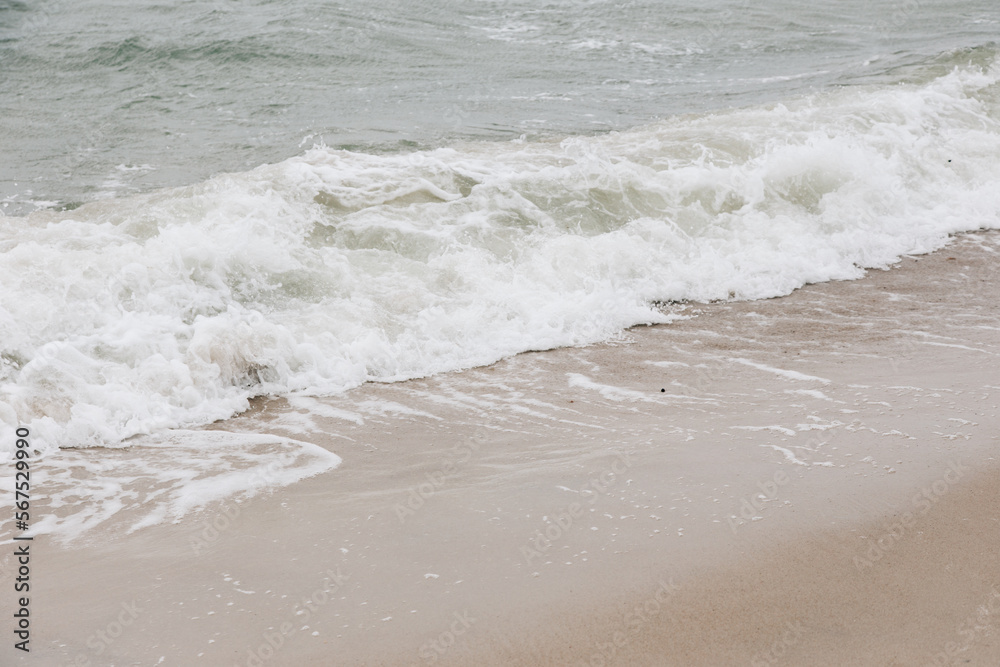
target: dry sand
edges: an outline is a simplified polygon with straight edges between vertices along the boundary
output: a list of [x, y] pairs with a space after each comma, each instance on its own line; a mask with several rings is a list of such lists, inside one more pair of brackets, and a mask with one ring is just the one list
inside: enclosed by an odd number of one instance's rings
[[[1, 664], [56, 665], [1000, 665], [1000, 468], [996, 460], [1000, 383], [1000, 234], [962, 236], [945, 249], [855, 281], [809, 286], [778, 300], [674, 307], [691, 318], [669, 325], [629, 330], [619, 341], [588, 347], [524, 354], [485, 368], [401, 383], [368, 385], [343, 396], [314, 402], [258, 401], [250, 412], [212, 428], [284, 435], [320, 443], [345, 459], [336, 471], [128, 535], [129, 509], [66, 546], [40, 536], [33, 544], [32, 654], [26, 658], [5, 646]], [[3, 588], [10, 591], [12, 546], [6, 546]], [[136, 447], [114, 456], [155, 457], [156, 451]]]

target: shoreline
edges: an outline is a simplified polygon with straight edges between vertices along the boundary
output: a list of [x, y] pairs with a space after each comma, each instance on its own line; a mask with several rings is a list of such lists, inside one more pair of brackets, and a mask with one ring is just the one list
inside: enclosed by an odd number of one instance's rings
[[[996, 460], [1000, 385], [1000, 232], [960, 235], [943, 249], [855, 281], [811, 285], [771, 300], [686, 306], [687, 321], [630, 330], [612, 343], [523, 354], [490, 366], [395, 384], [367, 385], [340, 397], [259, 400], [251, 411], [206, 429], [281, 435], [320, 445], [344, 459], [338, 469], [237, 502], [215, 503], [200, 513], [130, 532], [128, 508], [67, 548], [41, 538], [35, 542], [39, 588], [34, 602], [37, 648], [23, 664], [306, 665], [552, 664], [709, 665], [930, 665], [940, 651], [951, 664], [995, 664], [1000, 656], [997, 615], [1000, 610], [1000, 466]], [[111, 643], [91, 638], [114, 623], [123, 603], [143, 610]], [[116, 457], [154, 457], [157, 450], [134, 447]]]

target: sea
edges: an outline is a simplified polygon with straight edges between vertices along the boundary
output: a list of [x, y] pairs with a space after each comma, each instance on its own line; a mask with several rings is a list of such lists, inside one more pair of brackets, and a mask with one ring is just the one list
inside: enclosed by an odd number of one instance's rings
[[[160, 452], [212, 452], [263, 462], [262, 436], [198, 429], [246, 410], [255, 397], [314, 397], [348, 392], [365, 383], [399, 381], [480, 366], [523, 352], [597, 343], [637, 325], [671, 322], [674, 304], [779, 297], [809, 283], [851, 279], [945, 245], [953, 234], [1000, 227], [1000, 5], [994, 0], [916, 0], [813, 3], [796, 0], [520, 0], [310, 1], [0, 0], [0, 456], [14, 457], [17, 428], [27, 429], [36, 458], [93, 468], [102, 451], [144, 443]], [[282, 484], [337, 467], [340, 457], [309, 443], [294, 443]], [[145, 522], [174, 518], [205, 501], [191, 487], [212, 467], [206, 462], [177, 485], [173, 504]], [[252, 466], [212, 487], [237, 491], [252, 483]]]

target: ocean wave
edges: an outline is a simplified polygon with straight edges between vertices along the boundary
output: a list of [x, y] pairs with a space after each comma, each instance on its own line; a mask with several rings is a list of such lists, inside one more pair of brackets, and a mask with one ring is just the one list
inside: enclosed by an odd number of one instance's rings
[[985, 63], [959, 65], [916, 84], [847, 87], [779, 103], [714, 114], [681, 116], [624, 132], [556, 141], [471, 143], [403, 154], [376, 155], [317, 147], [294, 158], [190, 186], [86, 204], [72, 211], [38, 211], [26, 217], [0, 217], [0, 439], [10, 452], [16, 425], [30, 426], [37, 448], [115, 446], [134, 435], [201, 424], [245, 410], [254, 395], [339, 392], [369, 381], [393, 381], [484, 364], [524, 351], [597, 342], [629, 326], [670, 321], [657, 303], [684, 300], [751, 299], [781, 296], [807, 283], [860, 277], [866, 268], [889, 266], [903, 254], [928, 252], [945, 244], [950, 233], [1000, 226], [1000, 102], [996, 48]]

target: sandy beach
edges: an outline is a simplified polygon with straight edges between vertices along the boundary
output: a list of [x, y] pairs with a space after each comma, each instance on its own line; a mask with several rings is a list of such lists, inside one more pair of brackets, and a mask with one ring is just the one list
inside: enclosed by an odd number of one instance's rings
[[[1000, 233], [958, 236], [948, 247], [854, 281], [810, 285], [783, 298], [749, 302], [664, 305], [682, 318], [669, 325], [634, 328], [606, 344], [522, 354], [490, 366], [400, 383], [366, 385], [339, 397], [258, 400], [249, 412], [209, 429], [278, 435], [318, 444], [344, 459], [339, 468], [284, 488], [261, 483], [254, 498], [217, 503], [182, 518], [132, 530], [141, 504], [121, 510], [69, 543], [39, 535], [33, 542], [32, 653], [3, 664], [48, 665], [895, 665], [1000, 665], [1000, 419]], [[79, 450], [65, 455], [104, 458], [107, 468], [157, 457], [157, 449], [137, 446], [123, 451]], [[56, 492], [36, 485], [38, 512], [69, 513], [49, 500]], [[4, 547], [3, 587], [11, 587], [13, 546]]]
[[0, 606], [6, 615], [0, 667], [609, 667], [1000, 666], [1000, 1], [806, 3], [798, 0], [404, 2], [278, 0], [249, 3], [78, 0], [0, 3], [0, 462]]

